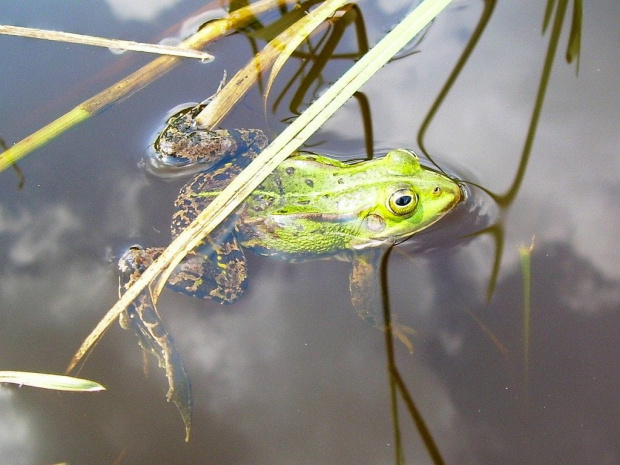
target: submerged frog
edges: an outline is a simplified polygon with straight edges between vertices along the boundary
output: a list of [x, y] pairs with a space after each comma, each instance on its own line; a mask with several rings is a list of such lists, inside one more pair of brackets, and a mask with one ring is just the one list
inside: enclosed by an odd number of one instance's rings
[[[455, 207], [462, 197], [460, 186], [447, 176], [421, 165], [417, 156], [406, 149], [391, 150], [385, 157], [356, 163], [346, 163], [312, 153], [297, 153], [286, 160], [241, 204], [233, 215], [206, 237], [200, 246], [188, 254], [169, 279], [168, 286], [178, 292], [201, 298], [209, 298], [222, 303], [233, 303], [246, 290], [248, 276], [244, 248], [267, 257], [296, 261], [325, 258], [347, 259], [353, 263], [350, 279], [352, 302], [363, 319], [383, 329], [382, 309], [377, 305], [381, 300], [376, 273], [375, 261], [386, 248], [430, 226]], [[233, 157], [214, 168], [197, 174], [182, 188], [175, 204], [176, 210], [172, 219], [172, 236], [178, 235], [267, 144], [267, 137], [259, 130], [195, 131], [189, 118], [181, 129], [164, 136], [158, 141], [160, 148], [174, 153], [174, 161], [193, 163], [224, 156]], [[170, 387], [168, 395], [180, 408], [188, 429], [191, 392], [181, 361], [149, 295], [146, 291], [127, 310], [121, 323], [136, 333], [143, 348], [155, 355], [166, 372]], [[164, 248], [142, 248], [134, 245], [119, 261], [121, 293], [160, 255]], [[406, 341], [401, 331], [394, 334]]]

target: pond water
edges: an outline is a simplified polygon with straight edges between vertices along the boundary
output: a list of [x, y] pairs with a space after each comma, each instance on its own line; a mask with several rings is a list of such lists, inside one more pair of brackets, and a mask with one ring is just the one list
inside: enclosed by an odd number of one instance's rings
[[[499, 202], [477, 187], [454, 215], [392, 253], [388, 269], [391, 310], [400, 322], [415, 329], [412, 355], [397, 341], [394, 354], [397, 369], [446, 464], [619, 464], [620, 320], [620, 175], [618, 1], [584, 2], [579, 69], [565, 61], [573, 4], [569, 4], [529, 160], [525, 165], [523, 153], [552, 28], [541, 34], [546, 2], [521, 2], [453, 2], [419, 40], [368, 82], [361, 98], [348, 103], [308, 142], [312, 150], [345, 159], [362, 156], [368, 143], [377, 154], [398, 146], [420, 151], [418, 132], [486, 9], [495, 7], [477, 46], [425, 132], [424, 147], [439, 165], [499, 196]], [[185, 362], [195, 392], [192, 440], [187, 444], [178, 410], [165, 401], [166, 379], [151, 359], [147, 377], [135, 336], [113, 324], [78, 374], [102, 383], [108, 390], [93, 395], [0, 386], [0, 464], [125, 464], [148, 463], [217, 464], [395, 464], [398, 439], [405, 464], [435, 464], [401, 395], [398, 402], [399, 435], [395, 433], [385, 337], [357, 317], [348, 295], [349, 264], [329, 260], [291, 264], [251, 256], [249, 289], [240, 302], [227, 306], [165, 292], [158, 306]], [[181, 103], [204, 100], [216, 90], [225, 70], [231, 75], [253, 55], [253, 43], [238, 33], [208, 47], [218, 60], [208, 65], [188, 60], [135, 95], [70, 130], [18, 163], [26, 182], [21, 190], [14, 170], [2, 172], [0, 187], [0, 369], [62, 373], [79, 344], [117, 299], [117, 258], [132, 244], [167, 246], [173, 201], [184, 178], [167, 179], [149, 174], [141, 163], [168, 111]], [[115, 55], [104, 49], [1, 36], [0, 135], [10, 146], [151, 60], [150, 55]], [[196, 15], [205, 4], [197, 0], [148, 2], [43, 0], [36, 2], [3, 0], [0, 23], [151, 42], [176, 34], [184, 20]], [[259, 127], [273, 136], [354, 61], [349, 56], [329, 61], [295, 109], [290, 104], [300, 80], [285, 88], [302, 61], [294, 58], [277, 80], [264, 113], [261, 89], [254, 88], [224, 122], [227, 127]], [[368, 43], [374, 44], [413, 7], [411, 1], [359, 1]], [[359, 48], [352, 25], [336, 47], [336, 54], [352, 54]], [[520, 250], [532, 244], [529, 293]], [[366, 102], [372, 133], [365, 129], [361, 102]], [[525, 323], [525, 295], [530, 297], [529, 324]], [[279, 12], [260, 17], [265, 22], [276, 20]], [[512, 197], [503, 196], [517, 184]]]

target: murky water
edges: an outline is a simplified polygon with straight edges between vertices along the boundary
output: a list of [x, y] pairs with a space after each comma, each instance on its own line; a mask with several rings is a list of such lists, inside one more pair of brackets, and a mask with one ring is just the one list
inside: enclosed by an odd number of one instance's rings
[[[396, 365], [446, 464], [611, 464], [620, 462], [618, 406], [620, 313], [620, 197], [618, 113], [618, 1], [584, 3], [579, 73], [564, 60], [573, 6], [569, 5], [530, 157], [513, 199], [502, 206], [480, 190], [440, 227], [393, 253], [388, 272], [391, 307], [399, 322], [415, 328], [413, 356], [396, 344]], [[227, 307], [166, 292], [158, 305], [191, 374], [195, 397], [193, 437], [188, 445], [176, 407], [165, 402], [166, 380], [152, 362], [147, 378], [142, 371], [142, 357], [134, 336], [114, 324], [89, 358], [79, 375], [102, 382], [108, 390], [97, 394], [72, 394], [4, 386], [0, 388], [0, 464], [125, 464], [146, 463], [221, 464], [395, 464], [395, 440], [384, 336], [358, 318], [348, 299], [348, 264], [328, 261], [291, 264], [250, 257], [251, 287], [240, 303]], [[18, 191], [18, 178], [10, 169], [0, 175], [0, 369], [61, 373], [82, 340], [117, 298], [117, 258], [130, 244], [167, 245], [173, 201], [184, 179], [160, 179], [140, 167], [155, 130], [169, 109], [183, 102], [203, 100], [215, 91], [225, 69], [231, 74], [248, 60], [253, 50], [246, 37], [236, 34], [208, 48], [219, 58], [211, 65], [187, 62], [129, 99], [74, 128], [19, 163], [26, 185]], [[550, 34], [541, 35], [545, 2], [499, 2], [474, 52], [426, 131], [424, 145], [435, 161], [500, 196], [510, 189], [518, 174]], [[0, 135], [10, 146], [150, 60], [146, 55], [111, 55], [108, 50], [0, 36], [2, 83], [0, 90]], [[446, 9], [411, 53], [385, 67], [364, 87], [376, 151], [403, 146], [418, 150], [417, 133], [480, 19], [484, 3], [459, 1]], [[163, 32], [203, 7], [200, 1], [163, 2], [160, 11], [149, 2], [80, 2], [43, 1], [28, 3], [4, 0], [0, 22], [145, 41], [160, 41]], [[339, 111], [312, 140], [313, 150], [343, 157], [362, 154], [367, 140], [359, 104], [354, 100]], [[277, 135], [292, 116], [290, 90], [273, 113], [271, 107], [300, 63], [295, 61], [277, 81], [264, 119], [260, 92], [254, 89], [225, 122], [229, 127], [258, 127]], [[412, 7], [408, 1], [359, 2], [369, 42], [373, 44]], [[398, 416], [403, 455], [407, 464], [433, 463], [402, 399]], [[519, 253], [532, 239], [529, 345], [526, 351], [524, 323], [525, 281]], [[352, 63], [350, 58], [331, 62], [301, 107]], [[348, 27], [336, 53], [350, 53], [358, 49], [354, 31]], [[498, 280], [488, 296], [495, 262]], [[490, 227], [493, 233], [463, 237]]]

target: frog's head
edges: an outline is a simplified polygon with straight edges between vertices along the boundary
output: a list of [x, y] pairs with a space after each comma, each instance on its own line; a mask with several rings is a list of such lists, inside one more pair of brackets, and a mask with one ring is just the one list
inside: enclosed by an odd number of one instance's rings
[[457, 205], [463, 195], [460, 186], [447, 176], [421, 165], [417, 156], [406, 149], [397, 149], [389, 152], [381, 161], [384, 179], [375, 193], [377, 197], [373, 208], [367, 211], [363, 219], [363, 235], [372, 242], [362, 245], [371, 246], [373, 241], [396, 242], [406, 238], [426, 228], [436, 222]]

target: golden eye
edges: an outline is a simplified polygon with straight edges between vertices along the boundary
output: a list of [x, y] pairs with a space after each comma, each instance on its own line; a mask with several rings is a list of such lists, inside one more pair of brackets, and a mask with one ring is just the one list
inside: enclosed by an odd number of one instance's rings
[[418, 202], [418, 196], [414, 191], [408, 188], [404, 188], [398, 190], [391, 194], [388, 200], [388, 206], [392, 213], [400, 216], [409, 214], [416, 209]]

